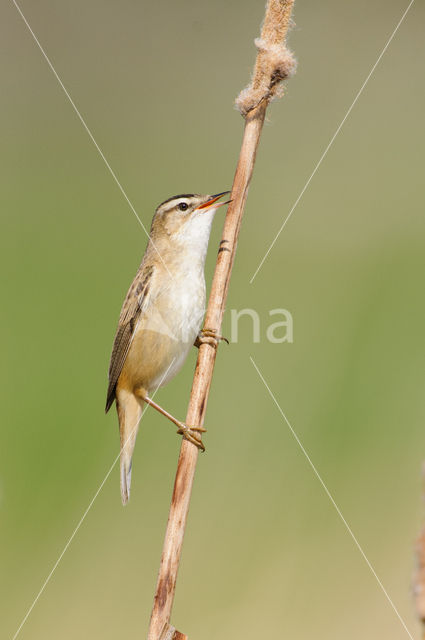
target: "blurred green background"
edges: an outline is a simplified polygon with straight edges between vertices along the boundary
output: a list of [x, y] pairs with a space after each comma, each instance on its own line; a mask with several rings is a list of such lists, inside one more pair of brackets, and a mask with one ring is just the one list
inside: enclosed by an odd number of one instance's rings
[[[199, 461], [172, 621], [193, 640], [275, 638], [338, 640], [370, 639], [403, 640], [407, 635], [250, 362], [252, 355], [414, 637], [420, 636], [412, 601], [413, 545], [422, 522], [421, 464], [425, 454], [424, 360], [425, 348], [423, 169], [425, 91], [423, 80], [425, 6], [415, 3], [252, 286], [250, 279], [408, 3], [378, 0], [297, 2], [290, 42], [300, 64], [283, 100], [270, 107], [247, 205], [222, 333], [230, 333], [230, 309], [254, 308], [261, 318], [261, 343], [253, 345], [250, 319], [240, 320], [239, 343], [220, 347], [207, 414], [207, 452]], [[1, 564], [1, 636], [10, 640], [119, 452], [116, 412], [103, 416], [108, 360], [121, 303], [145, 248], [146, 238], [11, 1], [0, 8], [2, 275], [2, 423], [0, 448]], [[21, 7], [146, 227], [158, 202], [185, 190], [212, 193], [230, 188], [244, 124], [232, 101], [249, 79], [264, 2], [139, 2], [22, 0]], [[145, 637], [147, 629], [180, 441], [171, 425], [150, 410], [141, 422], [133, 469], [132, 499], [125, 510], [120, 503], [118, 466], [112, 472], [19, 635], [22, 640]], [[178, 377], [156, 397], [177, 416], [185, 416], [196, 351]], [[272, 345], [265, 338], [270, 308], [286, 307], [294, 317], [294, 344]], [[211, 279], [223, 218], [216, 218], [207, 265], [207, 282]]]

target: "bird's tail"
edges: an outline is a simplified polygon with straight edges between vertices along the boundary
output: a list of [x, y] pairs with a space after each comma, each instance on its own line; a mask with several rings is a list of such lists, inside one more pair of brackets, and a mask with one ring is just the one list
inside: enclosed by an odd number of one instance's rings
[[119, 420], [120, 436], [120, 479], [122, 503], [126, 505], [129, 499], [130, 495], [132, 460], [140, 420], [142, 413], [144, 403], [136, 398], [133, 394], [126, 394], [125, 400], [117, 401], [117, 408]]

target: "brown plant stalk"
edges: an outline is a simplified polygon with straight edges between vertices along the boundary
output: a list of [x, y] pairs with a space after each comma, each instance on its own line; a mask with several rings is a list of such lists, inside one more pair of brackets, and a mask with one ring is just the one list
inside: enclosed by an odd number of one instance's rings
[[[270, 101], [283, 93], [281, 82], [295, 71], [295, 60], [285, 44], [294, 0], [268, 0], [261, 36], [255, 41], [258, 51], [253, 77], [250, 85], [242, 91], [235, 104], [245, 119], [244, 135], [233, 183], [230, 204], [228, 208], [219, 249], [205, 321], [205, 327], [220, 331], [245, 203], [267, 107]], [[161, 560], [149, 630], [148, 640], [185, 640], [187, 636], [175, 630], [170, 624], [170, 619], [183, 540], [195, 470], [199, 452], [198, 447], [183, 439], [180, 452]], [[203, 425], [216, 356], [216, 349], [207, 343], [200, 345], [186, 420], [187, 425]]]

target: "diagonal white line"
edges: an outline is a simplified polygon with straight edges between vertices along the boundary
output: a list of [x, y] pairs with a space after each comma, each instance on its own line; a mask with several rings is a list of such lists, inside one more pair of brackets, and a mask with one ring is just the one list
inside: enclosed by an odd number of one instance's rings
[[366, 78], [341, 122], [340, 123], [321, 156], [314, 169], [304, 186], [280, 228], [274, 238], [250, 280], [251, 285], [271, 251], [279, 237], [282, 231], [291, 217], [293, 213], [328, 152], [362, 93], [367, 84], [394, 37], [405, 18], [412, 5], [415, 0], [411, 0], [381, 52]]
[[259, 369], [251, 355], [250, 360], [276, 406], [279, 412], [289, 428], [293, 436], [303, 453], [325, 492], [359, 551], [376, 580], [409, 637], [412, 640], [414, 639], [408, 628], [384, 586], [370, 562], [353, 532], [318, 471], [296, 433], [288, 419], [284, 413], [277, 400]]
[[[93, 497], [84, 513], [62, 551], [52, 568], [46, 579], [23, 619], [17, 630], [11, 640], [16, 640], [22, 628], [26, 622], [32, 611], [45, 589], [62, 559], [72, 542], [74, 538], [106, 482], [115, 466], [119, 458], [122, 451], [133, 434], [140, 421], [139, 420], [131, 431], [129, 436], [115, 459]], [[152, 395], [152, 399], [154, 398], [158, 390], [175, 360], [174, 358], [164, 374], [157, 388]], [[142, 420], [149, 406], [148, 403], [141, 417]]]
[[[93, 135], [58, 74], [31, 27], [19, 6], [15, 0], [12, 1], [32, 36], [34, 40], [51, 70], [65, 94], [73, 109], [101, 157], [115, 182], [141, 226], [148, 238], [149, 238], [149, 234], [147, 230], [122, 186], [100, 147], [96, 141]], [[151, 243], [168, 273], [172, 278], [172, 275], [151, 238]]]

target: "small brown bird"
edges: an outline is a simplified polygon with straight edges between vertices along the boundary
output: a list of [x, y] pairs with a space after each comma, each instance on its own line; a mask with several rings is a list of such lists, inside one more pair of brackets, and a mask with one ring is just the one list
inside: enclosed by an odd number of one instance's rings
[[176, 375], [184, 363], [191, 347], [205, 341], [216, 346], [221, 336], [216, 336], [213, 330], [200, 330], [205, 310], [206, 294], [204, 267], [211, 226], [216, 209], [229, 202], [218, 203], [219, 198], [229, 192], [212, 195], [183, 194], [168, 199], [158, 206], [153, 217], [148, 244], [141, 264], [128, 292], [122, 307], [110, 361], [106, 413], [115, 400], [119, 422], [121, 451], [120, 456], [120, 474], [122, 503], [127, 504], [130, 493], [132, 458], [139, 424], [145, 402], [149, 404], [172, 421], [179, 427], [177, 432], [204, 451], [204, 447], [199, 435], [205, 430], [201, 427], [190, 427], [175, 418], [152, 400], [149, 395]]

